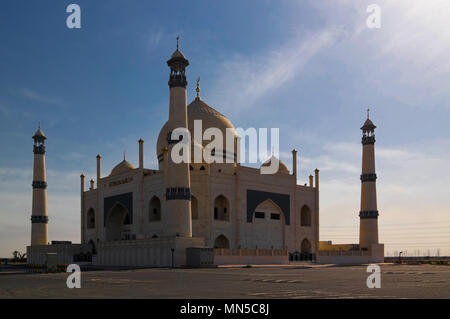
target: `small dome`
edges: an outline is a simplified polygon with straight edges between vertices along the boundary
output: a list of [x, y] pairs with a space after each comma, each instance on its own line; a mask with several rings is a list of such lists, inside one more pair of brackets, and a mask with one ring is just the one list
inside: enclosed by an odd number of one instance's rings
[[272, 155], [270, 159], [269, 159], [260, 166], [263, 167], [269, 167], [271, 164], [273, 160], [278, 161], [279, 163], [279, 167], [277, 173], [288, 174], [289, 174], [289, 170], [286, 164], [273, 155]]
[[370, 119], [368, 118], [365, 122], [363, 126], [362, 125], [361, 130], [366, 131], [373, 131], [376, 127]]
[[171, 55], [171, 59], [176, 58], [181, 58], [186, 59], [183, 53], [178, 49]]
[[40, 129], [39, 129], [35, 132], [35, 136], [38, 136], [45, 137], [45, 136], [42, 130]]
[[110, 176], [113, 176], [121, 174], [134, 170], [135, 168], [134, 166], [125, 160], [124, 160], [121, 162], [113, 168], [110, 174]]
[[33, 139], [46, 139], [46, 138], [43, 132], [40, 128], [40, 126], [37, 131], [35, 133], [33, 137]]

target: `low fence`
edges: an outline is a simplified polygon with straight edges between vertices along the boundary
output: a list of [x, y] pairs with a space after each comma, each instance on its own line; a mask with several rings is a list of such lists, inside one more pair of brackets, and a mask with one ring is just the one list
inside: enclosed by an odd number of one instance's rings
[[319, 250], [319, 253], [318, 251], [319, 256], [371, 256], [371, 252], [370, 251], [356, 250], [346, 250], [348, 251], [340, 250]]
[[399, 258], [398, 256], [394, 257], [390, 256], [392, 257], [385, 257], [385, 262], [394, 263], [416, 264], [429, 264], [446, 265], [450, 264], [450, 256], [439, 257], [437, 256], [402, 256]]
[[258, 265], [265, 264], [288, 264], [289, 260], [287, 250], [283, 249], [235, 249], [216, 248], [214, 251], [214, 263], [217, 265], [230, 265], [234, 264], [243, 265], [254, 264]]

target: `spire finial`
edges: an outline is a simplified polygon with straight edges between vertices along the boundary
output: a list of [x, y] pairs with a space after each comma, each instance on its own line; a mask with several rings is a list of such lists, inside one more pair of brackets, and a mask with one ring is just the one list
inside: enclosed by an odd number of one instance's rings
[[126, 159], [126, 152], [125, 151], [123, 152], [124, 162]]
[[38, 121], [38, 129], [40, 129], [40, 121]]
[[197, 94], [197, 98], [200, 98], [199, 94], [200, 92], [200, 88], [199, 84], [200, 80], [200, 77], [198, 77], [197, 80], [197, 86], [196, 90]]
[[179, 50], [179, 43], [180, 37], [178, 34], [176, 38], [177, 42], [177, 50]]
[[370, 108], [368, 108], [367, 111], [367, 119], [369, 119], [370, 115]]

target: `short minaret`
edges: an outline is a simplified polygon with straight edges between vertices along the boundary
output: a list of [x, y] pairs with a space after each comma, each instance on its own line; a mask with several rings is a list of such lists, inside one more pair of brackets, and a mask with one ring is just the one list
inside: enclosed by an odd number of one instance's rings
[[144, 148], [143, 150], [144, 145], [144, 141], [141, 137], [138, 142], [139, 144], [139, 169], [141, 169], [141, 171], [144, 167]]
[[48, 226], [47, 203], [47, 195], [46, 191], [47, 185], [46, 179], [45, 156], [45, 142], [46, 138], [39, 125], [39, 127], [33, 137], [34, 143], [33, 151], [34, 155], [33, 181], [32, 184], [33, 188], [32, 209], [32, 213], [31, 220], [32, 224], [31, 233], [31, 246], [42, 245], [48, 245]]
[[360, 178], [361, 180], [361, 210], [359, 214], [360, 218], [360, 248], [365, 249], [369, 249], [372, 244], [378, 244], [378, 216], [377, 203], [376, 186], [375, 159], [375, 152], [374, 148], [375, 140], [375, 136], [374, 131], [376, 127], [370, 119], [368, 109], [367, 114], [367, 119], [361, 129], [363, 131], [362, 142], [362, 173]]
[[[292, 159], [293, 173], [293, 177], [294, 175], [296, 179], [297, 177], [297, 152], [299, 152], [295, 149], [293, 149], [292, 152]], [[295, 183], [297, 182], [295, 179]]]
[[167, 203], [166, 206], [165, 231], [167, 236], [188, 237], [192, 237], [190, 176], [189, 163], [182, 162], [180, 163], [175, 163], [172, 158], [172, 148], [182, 139], [172, 139], [171, 135], [174, 130], [178, 128], [183, 128], [187, 130], [188, 126], [187, 121], [187, 101], [186, 90], [187, 82], [185, 70], [189, 63], [183, 54], [179, 49], [179, 37], [177, 37], [177, 48], [167, 63], [170, 68], [170, 76], [168, 84], [170, 88], [169, 119], [167, 123], [169, 132], [167, 137], [168, 145], [167, 153], [168, 151], [167, 173], [165, 176], [166, 198]]
[[101, 186], [100, 185], [101, 171], [101, 156], [99, 154], [96, 156], [97, 164], [97, 187]]

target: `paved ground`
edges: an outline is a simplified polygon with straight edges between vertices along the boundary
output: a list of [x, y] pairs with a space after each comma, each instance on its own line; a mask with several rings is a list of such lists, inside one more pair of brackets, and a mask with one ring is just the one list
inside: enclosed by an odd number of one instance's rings
[[66, 284], [67, 273], [47, 274], [32, 274], [0, 272], [0, 298], [403, 298], [450, 298], [450, 266], [420, 265], [405, 265], [383, 264], [381, 268], [381, 289], [368, 289], [366, 285], [367, 274], [365, 266], [328, 266], [306, 265], [241, 268], [193, 269], [150, 269], [111, 271], [91, 271], [82, 273], [82, 289], [67, 289]]

